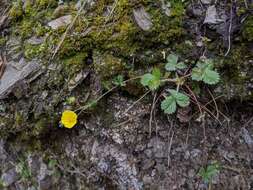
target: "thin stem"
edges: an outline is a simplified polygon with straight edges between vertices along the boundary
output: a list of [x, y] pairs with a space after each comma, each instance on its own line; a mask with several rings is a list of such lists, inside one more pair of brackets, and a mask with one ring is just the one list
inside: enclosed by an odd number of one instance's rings
[[[108, 94], [117, 88], [119, 87], [117, 86], [115, 86], [113, 87], [107, 91], [95, 100], [95, 102], [98, 102], [99, 101]], [[80, 107], [73, 112], [81, 111], [78, 113], [78, 115], [87, 109], [91, 106], [91, 104], [87, 104], [85, 105]], [[124, 81], [122, 82], [124, 83], [128, 82], [141, 78], [141, 76], [136, 76], [138, 77], [131, 78]]]
[[127, 110], [123, 112], [123, 116], [125, 114], [131, 109], [139, 102], [148, 94], [152, 91], [150, 90], [148, 91], [142, 96], [131, 105]]

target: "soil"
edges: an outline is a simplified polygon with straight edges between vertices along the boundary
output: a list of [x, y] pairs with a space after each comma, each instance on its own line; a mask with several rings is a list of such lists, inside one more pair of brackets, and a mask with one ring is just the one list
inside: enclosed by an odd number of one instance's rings
[[[0, 69], [0, 190], [150, 190], [253, 190], [253, 86], [252, 9], [252, 0], [229, 3], [225, 1], [214, 2], [207, 0], [183, 2], [179, 1], [133, 1], [97, 1], [89, 0], [82, 8], [80, 2], [71, 1], [59, 3], [55, 0], [21, 1], [0, 0], [0, 55], [7, 59], [5, 70]], [[197, 101], [190, 94], [192, 101], [188, 107], [177, 110], [176, 114], [168, 115], [164, 114], [160, 107], [163, 95], [167, 90], [177, 86], [168, 84], [155, 91], [150, 92], [140, 99], [147, 89], [134, 80], [109, 92], [114, 83], [115, 76], [121, 76], [125, 79], [133, 79], [151, 71], [153, 67], [159, 68], [164, 72], [165, 58], [170, 52], [179, 54], [181, 59], [190, 65], [186, 72], [196, 65], [197, 61], [204, 57], [215, 60], [215, 68], [220, 74], [220, 81], [217, 85], [197, 84], [187, 79], [180, 92], [189, 93], [187, 85], [196, 91]], [[78, 122], [73, 129], [64, 128], [60, 123], [61, 113], [68, 109], [75, 110], [100, 97], [104, 93], [103, 98], [78, 115]], [[72, 15], [80, 14], [76, 24], [70, 29], [66, 26], [71, 23]], [[70, 30], [58, 50], [57, 46], [66, 30]], [[50, 55], [57, 49], [54, 59]], [[184, 73], [179, 70], [178, 75]]]

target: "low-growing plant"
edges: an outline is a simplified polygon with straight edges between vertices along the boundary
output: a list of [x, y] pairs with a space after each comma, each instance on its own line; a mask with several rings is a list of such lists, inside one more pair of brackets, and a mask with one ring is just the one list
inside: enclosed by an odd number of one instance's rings
[[[181, 107], [186, 107], [190, 104], [190, 100], [189, 96], [180, 88], [191, 80], [200, 82], [202, 81], [207, 84], [212, 85], [218, 83], [220, 79], [219, 73], [217, 73], [214, 69], [213, 61], [210, 59], [205, 59], [199, 60], [195, 66], [191, 69], [187, 67], [186, 63], [179, 61], [178, 55], [174, 54], [170, 54], [167, 58], [167, 62], [165, 66], [166, 73], [163, 75], [160, 69], [155, 68], [150, 72], [138, 77], [132, 78], [125, 80], [123, 76], [119, 75], [113, 78], [112, 83], [113, 87], [107, 89], [107, 91], [96, 99], [88, 102], [74, 111], [69, 110], [65, 110], [62, 115], [61, 123], [63, 127], [70, 128], [74, 127], [77, 122], [78, 115], [84, 111], [93, 107], [96, 106], [99, 101], [108, 94], [117, 88], [124, 87], [127, 82], [135, 80], [140, 78], [140, 83], [150, 90], [142, 97], [136, 101], [139, 101], [146, 95], [151, 91], [156, 91], [165, 85], [163, 96], [164, 98], [161, 103], [161, 108], [165, 114], [172, 114], [176, 112], [178, 106]], [[167, 83], [172, 83], [168, 89], [166, 86]]]
[[167, 83], [174, 83], [175, 89], [167, 89], [169, 93], [164, 94], [164, 99], [161, 103], [161, 109], [167, 114], [171, 114], [175, 112], [178, 106], [183, 107], [187, 107], [190, 103], [190, 99], [184, 92], [180, 92], [180, 87], [184, 85], [186, 81], [190, 79], [193, 81], [202, 81], [207, 84], [212, 85], [218, 83], [220, 79], [219, 73], [214, 70], [214, 65], [212, 59], [203, 59], [197, 62], [196, 66], [188, 73], [184, 74], [180, 76], [177, 71], [180, 71], [187, 68], [187, 65], [183, 61], [179, 61], [178, 55], [174, 54], [170, 54], [167, 58], [167, 63], [165, 66], [166, 71], [170, 72], [170, 76], [175, 76], [174, 78], [170, 78], [166, 77], [166, 73], [163, 78], [161, 72], [158, 68], [154, 68], [152, 72], [144, 74], [141, 78], [141, 83], [144, 87], [148, 87], [150, 90], [154, 91], [158, 89], [163, 85]]
[[210, 184], [214, 176], [219, 172], [221, 167], [220, 166], [217, 162], [215, 162], [211, 164], [206, 167], [201, 167], [198, 173], [198, 174], [204, 181], [206, 183]]

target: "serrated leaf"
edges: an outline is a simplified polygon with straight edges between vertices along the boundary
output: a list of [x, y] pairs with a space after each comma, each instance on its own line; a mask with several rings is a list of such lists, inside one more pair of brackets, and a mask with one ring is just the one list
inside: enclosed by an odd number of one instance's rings
[[149, 83], [152, 79], [153, 81], [154, 76], [152, 74], [148, 73], [146, 74], [144, 74], [141, 78], [141, 84], [144, 86], [148, 86]]
[[170, 97], [167, 97], [163, 100], [161, 104], [161, 109], [165, 112], [163, 113], [170, 114], [171, 114], [175, 112], [176, 110], [176, 101], [174, 97], [172, 96], [168, 96]]
[[175, 112], [177, 108], [176, 101], [174, 97], [173, 96], [169, 96], [167, 97], [163, 100], [161, 104], [161, 109], [165, 112], [163, 113], [170, 114], [171, 114]]
[[175, 64], [178, 62], [178, 56], [175, 54], [169, 54], [167, 58], [168, 63]]
[[119, 75], [115, 77], [112, 82], [113, 82], [113, 84], [117, 86], [122, 87], [126, 85], [124, 81], [124, 77], [121, 75]]
[[207, 60], [199, 61], [196, 66], [196, 67], [192, 69], [192, 73], [191, 76], [192, 80], [200, 81], [204, 81], [207, 84], [215, 84], [219, 82], [220, 78], [219, 74], [215, 71], [213, 69], [213, 61], [210, 59], [205, 59]]
[[150, 87], [148, 88], [153, 91], [154, 90], [155, 90], [160, 87], [161, 82], [160, 77], [161, 79], [161, 73], [159, 69], [155, 68], [154, 70], [153, 68], [152, 74], [149, 73], [142, 76], [141, 80], [141, 84], [144, 86]]
[[179, 69], [185, 69], [187, 66], [182, 62], [180, 62], [176, 64], [176, 68]]
[[151, 91], [152, 89], [152, 91], [157, 89], [158, 88], [159, 88], [161, 81], [156, 79], [155, 77], [154, 79], [149, 82], [148, 86]]
[[192, 80], [201, 81], [203, 79], [201, 70], [198, 68], [193, 68], [192, 71], [191, 76]]
[[178, 92], [175, 90], [169, 90], [169, 91], [176, 101], [176, 102], [179, 106], [184, 107], [188, 106], [190, 102], [189, 99], [189, 97], [182, 93]]
[[156, 68], [155, 67], [152, 71], [152, 75], [158, 80], [160, 80], [161, 76], [161, 74], [160, 69]]
[[168, 71], [174, 71], [178, 68], [176, 67], [178, 60], [178, 56], [174, 54], [170, 54], [167, 58], [167, 62], [168, 61], [166, 65], [165, 64], [165, 69]]
[[198, 173], [198, 175], [202, 177], [202, 178], [206, 183], [210, 183], [213, 177], [219, 172], [220, 168], [219, 164], [217, 162], [209, 165], [205, 168], [201, 167]]
[[170, 63], [168, 63], [165, 65], [165, 69], [168, 71], [176, 71], [177, 67], [176, 69], [176, 64], [174, 65]]
[[190, 102], [189, 99], [189, 97], [183, 94], [178, 92], [177, 96], [176, 97], [176, 101], [179, 106], [184, 107], [188, 106]]
[[220, 79], [220, 78], [219, 74], [215, 71], [207, 69], [204, 74], [203, 79], [204, 82], [211, 85], [214, 84], [218, 83]]
[[172, 89], [170, 89], [168, 90], [173, 97], [176, 97], [177, 93], [177, 91]]

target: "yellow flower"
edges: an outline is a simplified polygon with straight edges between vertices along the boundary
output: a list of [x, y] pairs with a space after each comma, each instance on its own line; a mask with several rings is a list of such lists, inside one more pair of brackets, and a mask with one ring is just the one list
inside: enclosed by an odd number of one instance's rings
[[74, 127], [77, 122], [77, 114], [75, 112], [68, 110], [66, 110], [62, 113], [61, 122], [62, 123], [64, 127], [69, 128], [70, 128]]

